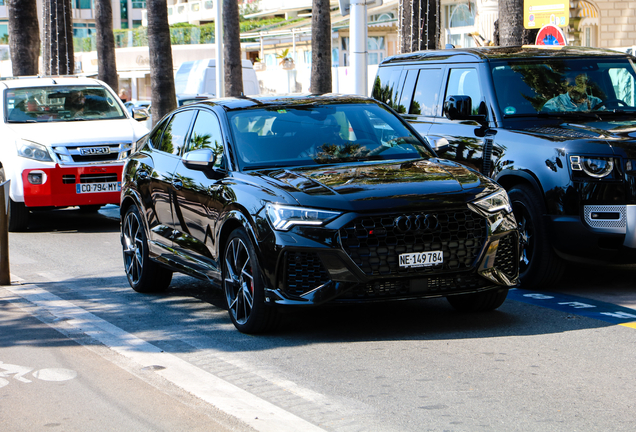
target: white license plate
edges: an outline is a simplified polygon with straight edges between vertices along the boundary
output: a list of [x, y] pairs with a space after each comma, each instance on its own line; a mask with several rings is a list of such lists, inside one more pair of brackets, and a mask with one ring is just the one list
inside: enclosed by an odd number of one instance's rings
[[428, 252], [411, 253], [399, 254], [399, 266], [403, 268], [420, 267], [438, 265], [443, 263], [443, 251], [426, 251]]
[[104, 183], [86, 183], [76, 184], [76, 190], [78, 194], [83, 193], [89, 193], [112, 192], [121, 192], [121, 182], [106, 182]]

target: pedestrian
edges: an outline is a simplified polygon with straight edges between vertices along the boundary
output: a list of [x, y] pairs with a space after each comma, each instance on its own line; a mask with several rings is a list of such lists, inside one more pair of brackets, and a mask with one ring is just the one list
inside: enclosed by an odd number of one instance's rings
[[119, 93], [119, 97], [123, 103], [126, 103], [129, 99], [127, 90], [124, 86], [120, 91]]

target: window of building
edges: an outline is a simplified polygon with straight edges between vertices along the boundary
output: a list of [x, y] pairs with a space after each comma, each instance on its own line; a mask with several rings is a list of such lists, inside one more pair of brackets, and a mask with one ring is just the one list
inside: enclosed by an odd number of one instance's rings
[[145, 9], [147, 8], [145, 0], [141, 1], [133, 1], [132, 4], [132, 8], [135, 9]]
[[128, 17], [128, 0], [120, 0], [120, 20], [121, 18], [120, 27], [122, 29], [127, 29], [129, 28]]
[[213, 0], [206, 0], [204, 3], [204, 8], [207, 10], [211, 10], [215, 7], [214, 6]]
[[475, 31], [475, 17], [476, 7], [473, 1], [466, 3], [449, 5], [445, 6], [446, 38], [446, 42], [457, 47], [465, 47], [476, 46], [470, 34]]
[[[382, 36], [369, 36], [367, 39], [367, 65], [375, 65], [380, 63], [386, 55], [386, 49], [385, 38]], [[343, 37], [341, 40], [341, 46], [343, 57], [342, 66], [350, 66], [350, 57], [349, 53], [350, 39], [349, 37]]]
[[95, 24], [91, 23], [73, 23], [73, 37], [83, 38], [84, 37], [89, 37], [96, 32]]
[[0, 43], [4, 44], [8, 44], [8, 22], [6, 21], [0, 21]]
[[74, 0], [74, 7], [77, 9], [91, 9], [93, 1], [91, 0]]
[[137, 28], [142, 26], [142, 20], [132, 20], [132, 24], [133, 28]]

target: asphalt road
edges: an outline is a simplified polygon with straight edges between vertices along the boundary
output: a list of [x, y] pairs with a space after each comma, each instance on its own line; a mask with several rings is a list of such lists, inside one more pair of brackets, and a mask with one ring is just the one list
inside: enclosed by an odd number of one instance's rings
[[282, 329], [273, 335], [254, 337], [238, 333], [230, 322], [220, 293], [208, 284], [176, 274], [170, 289], [159, 295], [140, 295], [128, 287], [123, 270], [116, 206], [91, 215], [72, 210], [39, 214], [28, 233], [10, 233], [11, 286], [0, 287], [0, 430], [86, 430], [86, 424], [101, 430], [183, 430], [470, 431], [631, 431], [636, 417], [634, 383], [636, 379], [636, 294], [633, 289], [636, 267], [571, 265], [559, 289], [549, 292], [514, 290], [501, 308], [487, 314], [458, 314], [442, 299], [341, 307], [326, 307], [287, 314]]

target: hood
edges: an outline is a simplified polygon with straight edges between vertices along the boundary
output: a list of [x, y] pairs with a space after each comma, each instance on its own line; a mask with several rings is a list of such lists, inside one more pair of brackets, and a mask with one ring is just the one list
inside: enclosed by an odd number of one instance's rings
[[[542, 126], [535, 126], [522, 131], [543, 136], [548, 136], [552, 139], [561, 141], [582, 140], [591, 143], [600, 143], [609, 145], [613, 151], [631, 157], [636, 157], [636, 120], [624, 117], [616, 119], [588, 120], [581, 118], [574, 122], [567, 122], [559, 124]], [[605, 152], [601, 148], [600, 152]]]
[[66, 145], [70, 144], [87, 145], [129, 142], [136, 141], [149, 131], [141, 124], [136, 124], [136, 120], [127, 119], [89, 121], [26, 123], [7, 123], [6, 126], [14, 132], [20, 138], [45, 145]]
[[340, 165], [336, 166], [306, 167], [260, 171], [253, 175], [259, 175], [272, 186], [288, 193], [301, 205], [350, 211], [360, 211], [412, 209], [440, 206], [464, 205], [486, 190], [497, 188], [491, 182], [479, 174], [453, 162], [442, 160], [424, 160]]

